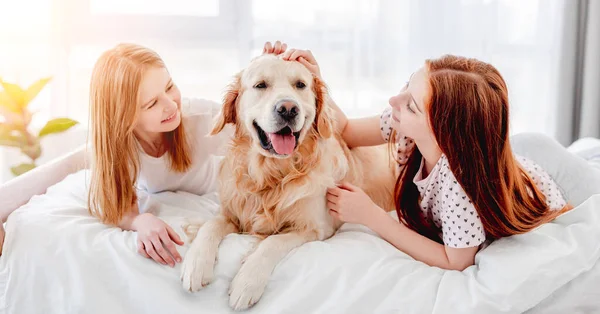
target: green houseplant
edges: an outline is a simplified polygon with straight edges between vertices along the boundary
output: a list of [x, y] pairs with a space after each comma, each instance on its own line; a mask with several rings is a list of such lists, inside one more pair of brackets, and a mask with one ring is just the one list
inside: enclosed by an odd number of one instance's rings
[[16, 84], [6, 82], [0, 79], [0, 85], [2, 89], [0, 92], [0, 146], [11, 147], [20, 150], [24, 155], [28, 157], [29, 161], [18, 165], [11, 165], [11, 173], [16, 176], [20, 175], [36, 167], [36, 161], [40, 156], [42, 152], [40, 141], [43, 137], [50, 134], [64, 132], [78, 123], [78, 122], [68, 118], [58, 118], [48, 121], [42, 129], [36, 132], [32, 131], [30, 125], [31, 119], [34, 113], [28, 108], [29, 104], [49, 82], [51, 78], [44, 78], [35, 82], [25, 89]]

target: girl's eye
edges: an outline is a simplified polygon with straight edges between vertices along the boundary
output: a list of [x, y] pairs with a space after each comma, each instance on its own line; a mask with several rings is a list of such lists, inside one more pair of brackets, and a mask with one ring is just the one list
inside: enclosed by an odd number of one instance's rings
[[147, 109], [151, 109], [153, 107], [157, 104], [157, 100], [154, 100], [152, 103]]
[[407, 103], [406, 106], [407, 108], [411, 113], [415, 113], [413, 109], [410, 107], [410, 103]]
[[171, 84], [166, 90], [167, 92], [171, 90], [173, 86], [173, 84]]

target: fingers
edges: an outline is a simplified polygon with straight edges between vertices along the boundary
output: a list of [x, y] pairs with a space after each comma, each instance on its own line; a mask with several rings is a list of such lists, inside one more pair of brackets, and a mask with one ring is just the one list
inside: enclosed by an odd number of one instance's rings
[[167, 227], [167, 230], [160, 234], [160, 238], [163, 244], [163, 247], [166, 247], [167, 250], [171, 257], [172, 256], [175, 260], [175, 261], [179, 262], [181, 261], [181, 257], [176, 248], [173, 241]]
[[273, 51], [273, 47], [271, 43], [272, 42], [266, 42], [263, 48], [263, 54], [266, 53], [271, 53], [272, 49]]
[[183, 245], [184, 243], [176, 232], [168, 225], [166, 225], [166, 229], [169, 236], [175, 243], [179, 245]]
[[155, 250], [154, 247], [153, 243], [151, 241], [147, 241], [142, 244], [144, 244], [147, 255], [149, 255], [152, 259], [158, 263], [165, 265], [167, 264], [164, 260], [164, 259], [159, 256]]
[[334, 196], [338, 197], [340, 196], [342, 191], [341, 189], [336, 187], [337, 188], [328, 188], [327, 190], [327, 194], [330, 194]]
[[314, 75], [319, 78], [321, 77], [319, 67], [312, 53], [308, 50], [291, 49], [284, 52], [281, 56], [283, 60], [290, 61], [296, 61], [300, 63], [310, 71]]
[[315, 58], [310, 50], [296, 50], [295, 52], [290, 55], [290, 59], [293, 60], [297, 60], [299, 61], [302, 57], [309, 64], [313, 66], [317, 66], [318, 64]]
[[295, 52], [297, 50], [295, 49], [291, 49], [289, 50], [288, 50], [282, 54], [282, 59], [287, 60], [291, 60], [290, 58], [291, 54]]
[[[317, 66], [317, 64], [316, 60], [312, 54], [309, 50], [292, 49], [285, 51], [285, 53], [281, 55], [284, 60], [294, 61], [298, 61], [302, 63], [303, 65], [313, 67]], [[305, 60], [300, 60], [303, 59]]]
[[278, 54], [278, 51], [282, 50], [281, 49], [281, 43], [280, 41], [276, 41], [273, 47], [273, 52], [271, 53]]
[[309, 62], [303, 57], [300, 57], [296, 60], [299, 62], [307, 68], [310, 69], [315, 66]]
[[333, 218], [341, 221], [342, 219], [340, 217], [339, 213], [337, 211], [333, 210], [329, 210], [329, 213]]
[[146, 258], [150, 258], [150, 257], [146, 252], [145, 246], [143, 242], [139, 240], [138, 239], [137, 246], [138, 246], [138, 250], [137, 250], [139, 254]]
[[138, 240], [138, 253], [144, 257], [152, 259], [158, 263], [174, 267], [176, 261], [181, 263], [181, 257], [175, 246], [174, 241], [182, 242], [178, 235], [168, 226], [163, 231], [151, 237], [151, 239], [147, 241]]
[[303, 53], [302, 57], [303, 57], [310, 63], [314, 65], [317, 65], [317, 62], [314, 56], [310, 50], [306, 50], [304, 55]]
[[287, 45], [284, 43], [279, 42], [281, 41], [276, 41], [276, 42], [273, 49], [273, 53], [276, 55], [278, 55], [283, 52], [287, 49]]
[[263, 48], [263, 54], [273, 54], [278, 55], [286, 51], [287, 49], [287, 44], [283, 43], [279, 41], [277, 41], [273, 44], [270, 43], [272, 42], [266, 42]]
[[290, 60], [297, 60], [299, 57], [304, 55], [304, 51], [302, 50], [294, 50], [294, 52], [290, 54], [289, 59]]
[[338, 188], [330, 188], [327, 193], [326, 196], [326, 208], [329, 209], [329, 213], [333, 218], [342, 221], [340, 213], [341, 206], [340, 205], [341, 201], [340, 197], [343, 192], [347, 192]]
[[339, 200], [339, 196], [329, 193], [327, 193], [326, 197], [327, 201], [333, 203], [333, 204], [337, 204]]
[[311, 62], [307, 51], [303, 50], [296, 50], [289, 56], [289, 60], [297, 60], [301, 57], [307, 60], [312, 66], [316, 65], [316, 62]]
[[326, 203], [327, 210], [328, 209], [333, 210], [337, 212], [339, 212], [340, 206], [338, 203], [327, 200]]
[[353, 185], [348, 182], [344, 182], [337, 187], [339, 187], [346, 190], [353, 192], [354, 192], [360, 189], [359, 188]]
[[152, 242], [154, 249], [158, 255], [162, 258], [165, 263], [172, 267], [173, 267], [175, 263], [173, 259], [169, 253], [165, 248], [159, 237], [153, 237]]

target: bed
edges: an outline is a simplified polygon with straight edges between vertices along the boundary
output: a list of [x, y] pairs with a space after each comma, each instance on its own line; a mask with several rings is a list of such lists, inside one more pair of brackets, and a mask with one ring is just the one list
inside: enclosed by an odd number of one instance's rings
[[[261, 300], [247, 313], [600, 313], [600, 167], [590, 166], [588, 176], [593, 179], [577, 188], [566, 191], [576, 208], [555, 220], [529, 233], [495, 241], [477, 254], [476, 264], [462, 272], [441, 270], [416, 261], [396, 249], [363, 226], [345, 224], [335, 236], [325, 241], [308, 243], [293, 251], [278, 265]], [[0, 313], [181, 313], [229, 313], [227, 289], [244, 255], [254, 240], [246, 235], [229, 235], [220, 246], [214, 282], [203, 290], [192, 294], [182, 288], [179, 276], [180, 264], [173, 268], [163, 266], [142, 257], [136, 253], [136, 233], [104, 226], [89, 215], [86, 208], [86, 186], [90, 173], [84, 170], [73, 174], [13, 213], [6, 224], [7, 236], [4, 250], [9, 253], [0, 257]], [[141, 195], [143, 207], [162, 218], [184, 236], [181, 226], [186, 217], [210, 217], [218, 211], [217, 194], [198, 196], [181, 192], [166, 192], [153, 195]], [[591, 141], [571, 148], [575, 153], [600, 155], [600, 141]], [[178, 248], [183, 257], [188, 244]]]

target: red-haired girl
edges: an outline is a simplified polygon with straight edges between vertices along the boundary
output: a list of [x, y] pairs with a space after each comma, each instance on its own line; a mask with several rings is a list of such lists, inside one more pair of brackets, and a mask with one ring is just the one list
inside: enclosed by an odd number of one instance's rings
[[[491, 65], [477, 60], [454, 56], [446, 56], [426, 61], [424, 66], [413, 74], [397, 96], [390, 97], [389, 106], [380, 116], [350, 120], [338, 114], [342, 136], [350, 147], [378, 145], [388, 142], [395, 144], [400, 171], [395, 188], [396, 209], [401, 222], [399, 223], [372, 202], [362, 190], [347, 183], [328, 191], [327, 202], [331, 214], [342, 221], [366, 225], [396, 247], [416, 259], [429, 265], [447, 269], [462, 270], [473, 264], [475, 255], [485, 241], [527, 232], [555, 218], [570, 208], [557, 185], [546, 171], [533, 161], [514, 154], [509, 143], [509, 106], [507, 86], [497, 69]], [[302, 61], [315, 75], [320, 75], [317, 63], [309, 52], [291, 49], [284, 54], [284, 58]]]

